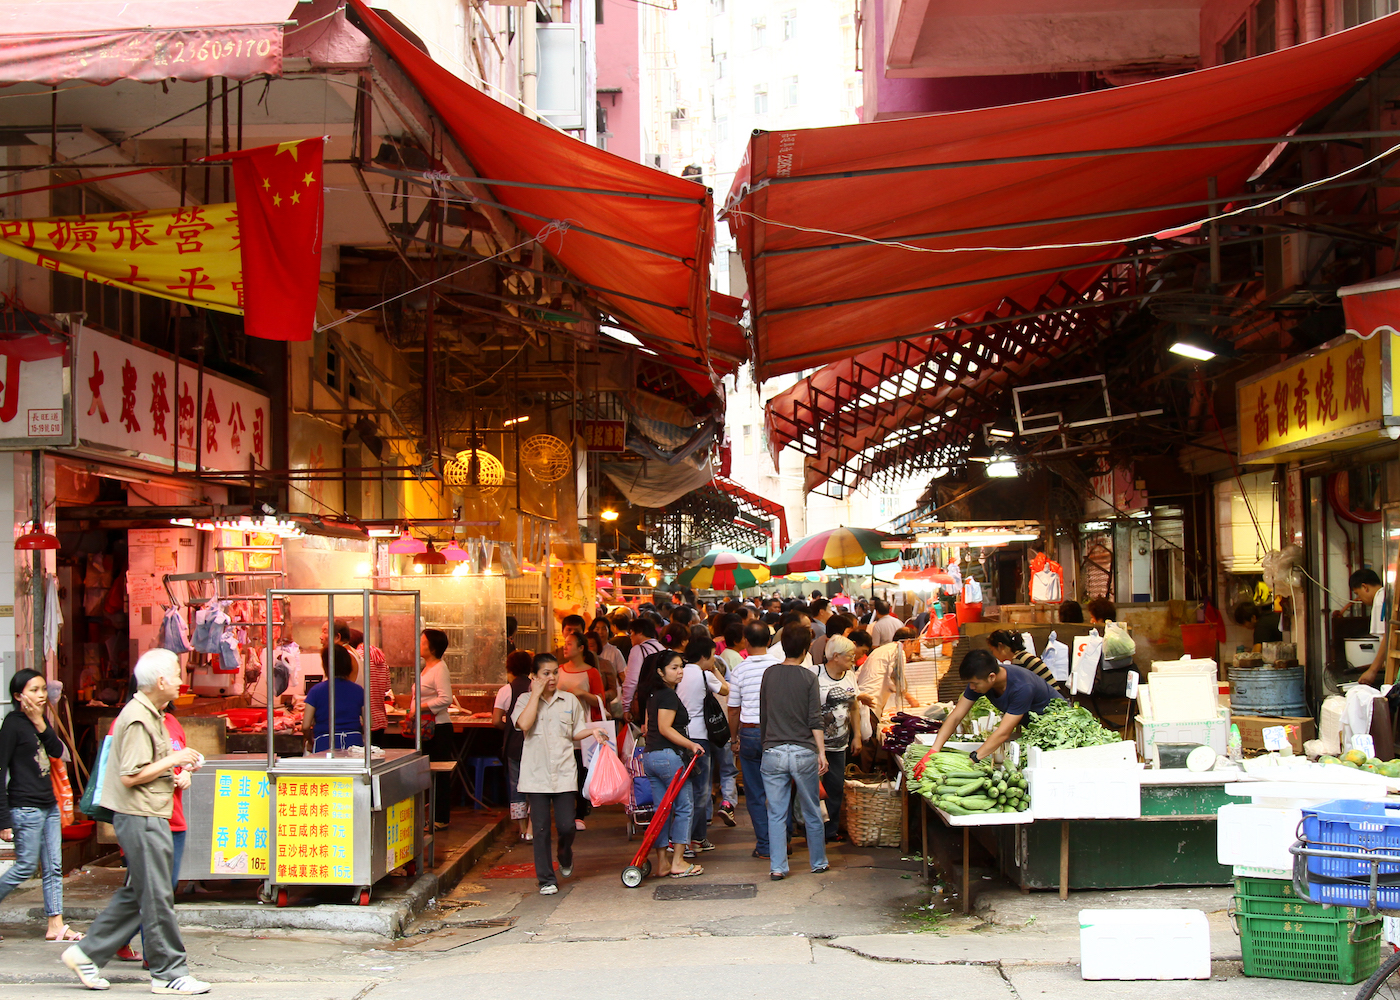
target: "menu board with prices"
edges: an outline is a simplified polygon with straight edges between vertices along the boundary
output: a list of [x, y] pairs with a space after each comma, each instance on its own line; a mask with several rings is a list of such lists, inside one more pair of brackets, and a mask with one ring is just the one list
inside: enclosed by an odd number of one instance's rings
[[415, 801], [412, 796], [393, 805], [387, 812], [386, 840], [387, 858], [386, 871], [392, 871], [414, 858], [414, 837]]
[[210, 872], [215, 875], [246, 875], [265, 876], [269, 869], [269, 789], [266, 774], [239, 770], [220, 770], [215, 772], [215, 787], [212, 820]]
[[276, 883], [351, 883], [353, 874], [353, 786], [351, 777], [300, 777], [278, 776], [276, 788]]

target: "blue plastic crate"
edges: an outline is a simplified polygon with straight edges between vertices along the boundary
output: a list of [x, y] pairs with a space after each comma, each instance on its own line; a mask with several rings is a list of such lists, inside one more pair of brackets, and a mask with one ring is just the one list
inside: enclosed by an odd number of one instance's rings
[[[1302, 832], [1309, 846], [1395, 854], [1396, 862], [1382, 862], [1379, 866], [1380, 875], [1400, 874], [1400, 810], [1387, 810], [1382, 802], [1341, 800], [1302, 810]], [[1369, 886], [1362, 884], [1342, 884], [1310, 881], [1310, 895], [1315, 902], [1364, 907], [1369, 905]], [[1337, 879], [1370, 880], [1371, 864], [1365, 861], [1336, 858], [1307, 857], [1309, 875]], [[1378, 903], [1382, 908], [1400, 906], [1400, 886], [1379, 888]]]

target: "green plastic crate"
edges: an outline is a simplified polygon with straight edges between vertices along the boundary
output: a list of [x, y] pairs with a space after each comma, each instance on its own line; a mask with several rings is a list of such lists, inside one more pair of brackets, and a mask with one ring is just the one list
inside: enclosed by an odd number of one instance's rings
[[1325, 983], [1353, 984], [1368, 978], [1381, 964], [1383, 950], [1382, 921], [1377, 917], [1358, 922], [1346, 919], [1288, 916], [1259, 916], [1237, 913], [1245, 976]]
[[1358, 907], [1330, 906], [1309, 902], [1298, 898], [1294, 892], [1291, 883], [1267, 879], [1236, 878], [1235, 910], [1239, 913], [1254, 916], [1280, 916], [1343, 920], [1356, 920], [1358, 916]]

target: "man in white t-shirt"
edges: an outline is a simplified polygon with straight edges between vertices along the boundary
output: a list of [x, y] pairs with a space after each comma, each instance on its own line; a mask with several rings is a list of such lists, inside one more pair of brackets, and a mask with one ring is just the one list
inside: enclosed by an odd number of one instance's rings
[[[1373, 569], [1363, 568], [1352, 573], [1348, 581], [1354, 600], [1370, 608], [1370, 634], [1382, 639], [1386, 636], [1385, 593], [1380, 577]], [[1385, 681], [1384, 666], [1388, 643], [1383, 641], [1378, 644], [1377, 654], [1372, 664], [1359, 678], [1360, 683], [1376, 686]]]

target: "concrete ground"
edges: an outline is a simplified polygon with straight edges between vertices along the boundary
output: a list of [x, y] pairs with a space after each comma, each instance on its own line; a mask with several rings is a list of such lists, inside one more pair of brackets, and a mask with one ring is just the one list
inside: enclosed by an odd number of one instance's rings
[[[628, 844], [619, 810], [596, 812], [576, 841], [575, 871], [555, 896], [539, 896], [534, 878], [486, 878], [493, 867], [530, 863], [530, 845], [501, 841], [450, 891], [422, 913], [399, 941], [357, 932], [186, 931], [193, 972], [215, 983], [215, 994], [247, 1000], [416, 1000], [447, 988], [453, 997], [569, 1000], [625, 990], [641, 996], [719, 994], [729, 1000], [832, 994], [871, 999], [932, 988], [986, 999], [1177, 1000], [1182, 996], [1280, 1000], [1341, 1000], [1355, 995], [1356, 987], [1243, 978], [1238, 965], [1239, 946], [1226, 917], [1229, 889], [1077, 893], [1063, 903], [1052, 893], [1023, 894], [991, 877], [983, 878], [974, 915], [951, 914], [947, 900], [917, 879], [918, 863], [890, 850], [835, 847], [828, 874], [811, 876], [800, 842], [787, 881], [769, 882], [767, 862], [750, 858], [753, 842], [744, 817], [738, 829], [718, 828], [711, 837], [720, 848], [701, 857], [707, 873], [691, 880], [652, 879], [633, 891], [622, 887], [620, 873], [637, 843]], [[1085, 982], [1080, 979], [1078, 909], [1090, 907], [1193, 907], [1211, 914], [1214, 977], [1202, 982]], [[34, 922], [8, 927], [0, 949], [0, 1000], [70, 996], [77, 987]], [[115, 964], [107, 970], [115, 994], [145, 993], [145, 978], [136, 966]]]

